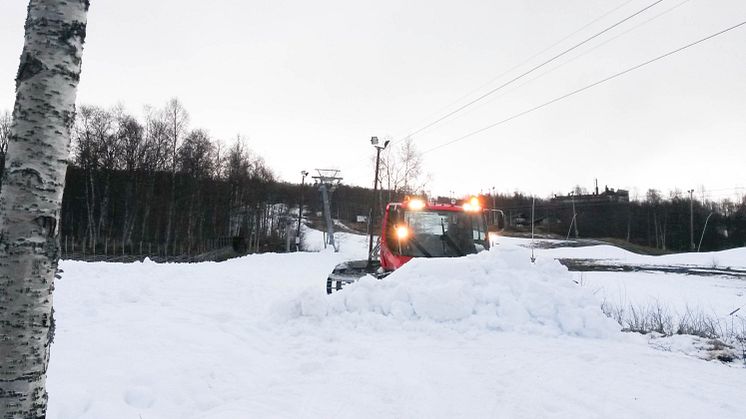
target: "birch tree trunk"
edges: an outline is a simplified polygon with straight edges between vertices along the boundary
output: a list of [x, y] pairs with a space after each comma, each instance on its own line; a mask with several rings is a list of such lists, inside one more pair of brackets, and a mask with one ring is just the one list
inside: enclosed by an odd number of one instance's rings
[[50, 346], [54, 333], [52, 306], [52, 293], [59, 255], [59, 218], [75, 110], [76, 90], [80, 75], [82, 51], [86, 30], [86, 18], [89, 0], [30, 0], [25, 27], [25, 41], [16, 82], [16, 98], [0, 203], [0, 414], [3, 418], [10, 417], [40, 418], [45, 416], [47, 403], [45, 384]]

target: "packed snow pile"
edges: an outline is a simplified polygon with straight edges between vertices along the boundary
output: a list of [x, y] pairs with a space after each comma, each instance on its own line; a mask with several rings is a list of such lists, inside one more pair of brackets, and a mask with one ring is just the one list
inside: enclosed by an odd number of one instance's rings
[[466, 332], [477, 332], [481, 330], [512, 331], [553, 336], [566, 335], [586, 337], [610, 337], [618, 334], [620, 326], [601, 312], [599, 300], [588, 290], [578, 286], [564, 266], [551, 259], [540, 259], [531, 264], [529, 253], [525, 249], [508, 245], [492, 251], [455, 259], [414, 259], [384, 280], [378, 280], [369, 276], [329, 296], [322, 295], [316, 290], [309, 290], [289, 303], [277, 307], [276, 311], [291, 319], [301, 318], [347, 324], [357, 328], [362, 324], [377, 328], [388, 326], [409, 328], [428, 328], [442, 325]]

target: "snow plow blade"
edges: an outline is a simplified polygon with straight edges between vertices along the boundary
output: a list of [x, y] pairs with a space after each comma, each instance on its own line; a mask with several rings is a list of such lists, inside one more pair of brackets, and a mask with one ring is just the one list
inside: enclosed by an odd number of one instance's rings
[[373, 276], [381, 280], [391, 272], [381, 271], [380, 262], [376, 260], [370, 262], [367, 260], [356, 260], [354, 261], [347, 261], [337, 265], [327, 279], [326, 288], [327, 294], [331, 294], [334, 291], [338, 291], [348, 284], [355, 282], [367, 275]]

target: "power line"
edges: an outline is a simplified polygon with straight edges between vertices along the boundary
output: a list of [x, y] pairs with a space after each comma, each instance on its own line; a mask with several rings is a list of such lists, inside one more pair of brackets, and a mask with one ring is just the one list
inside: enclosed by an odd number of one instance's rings
[[[568, 39], [584, 30], [614, 12], [629, 4], [635, 0], [626, 0], [626, 1], [592, 20], [576, 30], [543, 49], [535, 53], [521, 62], [509, 68], [480, 86], [439, 109], [437, 112], [434, 112], [430, 115], [434, 115], [443, 111], [458, 103], [472, 95], [480, 91], [506, 75], [528, 63], [534, 59], [555, 47]], [[406, 138], [415, 134], [410, 134], [402, 138]]]
[[554, 67], [534, 77], [515, 87], [513, 91], [525, 86], [571, 63], [584, 56], [631, 32], [677, 9], [692, 0], [684, 0], [679, 3], [665, 10], [614, 36], [573, 57], [566, 61], [557, 65]]
[[644, 12], [665, 0], [657, 0], [652, 3], [597, 33], [576, 44], [560, 53], [526, 71], [506, 82], [459, 107], [409, 134], [405, 138], [413, 136], [429, 128], [468, 107], [475, 103], [480, 101], [496, 92], [542, 67], [550, 63], [585, 44]]
[[663, 11], [618, 34], [589, 49], [584, 51], [580, 54], [571, 58], [568, 60], [553, 67], [548, 70], [533, 77], [518, 85], [514, 86], [512, 90], [507, 90], [496, 96], [492, 99], [503, 97], [530, 84], [563, 67], [609, 43], [671, 12], [692, 0], [684, 0], [679, 3]]
[[575, 95], [643, 67], [706, 41], [740, 27], [746, 25], [746, 21], [744, 21], [686, 45], [627, 69], [583, 87], [570, 92], [537, 106], [513, 115], [507, 118], [484, 127], [457, 138], [424, 151], [421, 154], [425, 154], [463, 140], [472, 136], [508, 122], [530, 113]]

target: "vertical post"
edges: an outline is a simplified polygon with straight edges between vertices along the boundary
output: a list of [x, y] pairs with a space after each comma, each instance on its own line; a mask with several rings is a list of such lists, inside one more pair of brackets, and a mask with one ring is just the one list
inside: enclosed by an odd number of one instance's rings
[[375, 218], [376, 210], [378, 210], [382, 216], [381, 198], [378, 193], [380, 158], [381, 151], [385, 149], [391, 141], [387, 140], [380, 146], [378, 137], [371, 137], [371, 143], [376, 149], [376, 163], [375, 167], [373, 195], [374, 195], [374, 209], [369, 212], [369, 243], [368, 260], [367, 264], [369, 268], [372, 264], [373, 238], [376, 224], [375, 223]]
[[631, 204], [628, 203], [628, 219], [627, 230], [626, 241], [630, 243], [631, 233], [631, 223], [632, 215]]
[[578, 237], [577, 219], [577, 215], [576, 210], [574, 199], [574, 193], [571, 197], [572, 204], [573, 210], [574, 233], [576, 240]]
[[334, 226], [331, 211], [331, 200], [332, 194], [342, 179], [338, 175], [340, 171], [336, 169], [316, 169], [319, 175], [312, 177], [318, 181], [319, 189], [322, 198], [327, 234], [324, 242], [326, 247], [326, 243], [331, 244], [335, 252], [339, 252], [339, 248], [334, 239]]
[[690, 250], [694, 251], [695, 247], [693, 236], [693, 195], [694, 189], [691, 189], [688, 191], [690, 195]]
[[534, 232], [535, 210], [535, 197], [532, 196], [532, 201], [531, 232], [531, 262], [534, 263], [536, 259], [534, 253]]
[[302, 176], [302, 181], [300, 191], [299, 209], [298, 220], [296, 235], [295, 241], [296, 247], [296, 251], [300, 251], [300, 245], [301, 223], [303, 211], [303, 193], [305, 177], [309, 174], [304, 170], [301, 172]]
[[334, 241], [334, 237], [333, 222], [331, 213], [330, 200], [331, 199], [328, 185], [325, 183], [321, 183], [320, 189], [321, 191], [327, 230], [327, 242], [334, 247], [336, 252], [336, 246]]
[[[378, 190], [378, 179], [380, 163], [380, 158], [381, 148], [376, 147], [377, 151], [376, 157], [376, 161], [373, 190], [374, 200], [374, 208], [378, 208], [380, 204], [377, 192]], [[376, 211], [374, 210], [369, 212], [370, 216], [369, 223], [369, 237], [368, 260], [368, 266], [371, 266], [372, 262], [373, 238], [375, 226], [374, 220]]]

